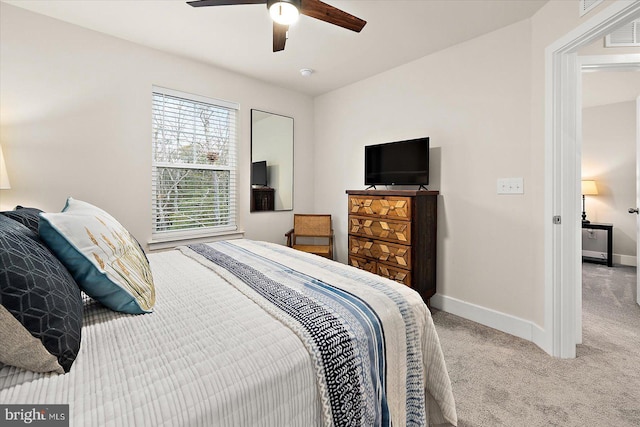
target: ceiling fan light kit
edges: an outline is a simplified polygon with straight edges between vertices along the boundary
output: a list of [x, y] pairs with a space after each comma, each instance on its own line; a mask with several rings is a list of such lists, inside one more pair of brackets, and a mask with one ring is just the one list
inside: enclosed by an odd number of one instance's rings
[[272, 20], [277, 23], [283, 25], [290, 25], [298, 20], [299, 16], [300, 1], [290, 0], [268, 0], [267, 4]]
[[266, 4], [273, 22], [273, 52], [282, 51], [284, 49], [287, 38], [287, 32], [289, 25], [296, 21], [300, 14], [305, 15], [359, 33], [366, 24], [366, 21], [334, 7], [319, 0], [193, 0], [186, 3], [193, 7], [218, 6], [252, 4]]

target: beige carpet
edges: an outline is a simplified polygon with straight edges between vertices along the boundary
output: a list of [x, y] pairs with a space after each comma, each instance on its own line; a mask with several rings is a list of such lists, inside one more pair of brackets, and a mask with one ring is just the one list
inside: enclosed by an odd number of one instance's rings
[[444, 312], [434, 311], [434, 321], [439, 334], [452, 383], [460, 427], [473, 426], [577, 426], [610, 427], [640, 426], [640, 308], [635, 303], [636, 281], [636, 268], [619, 266], [609, 268], [595, 264], [583, 263], [583, 344], [577, 347], [577, 359], [565, 360], [550, 357], [534, 344]]

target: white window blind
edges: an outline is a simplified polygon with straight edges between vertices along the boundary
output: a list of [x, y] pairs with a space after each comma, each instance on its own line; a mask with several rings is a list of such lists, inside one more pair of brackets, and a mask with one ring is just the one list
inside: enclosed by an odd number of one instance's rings
[[159, 240], [188, 235], [195, 237], [211, 233], [236, 230], [236, 158], [238, 105], [227, 102], [179, 92], [154, 86], [152, 97], [152, 198], [153, 238]]

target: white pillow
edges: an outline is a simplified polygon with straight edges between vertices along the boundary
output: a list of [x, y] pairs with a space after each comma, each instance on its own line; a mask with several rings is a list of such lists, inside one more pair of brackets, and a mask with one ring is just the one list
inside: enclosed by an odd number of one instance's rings
[[39, 236], [67, 268], [83, 291], [112, 310], [135, 314], [151, 312], [155, 302], [155, 292], [152, 275], [147, 258], [137, 241], [119, 222], [106, 212], [90, 204], [69, 197], [62, 213], [40, 213]]

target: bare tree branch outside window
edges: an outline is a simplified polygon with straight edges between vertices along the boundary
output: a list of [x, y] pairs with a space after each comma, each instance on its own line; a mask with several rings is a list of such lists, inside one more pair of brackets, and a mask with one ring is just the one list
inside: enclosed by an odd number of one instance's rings
[[154, 233], [235, 225], [235, 215], [232, 197], [234, 193], [232, 176], [234, 172], [235, 138], [235, 110], [217, 105], [153, 92], [153, 215]]

